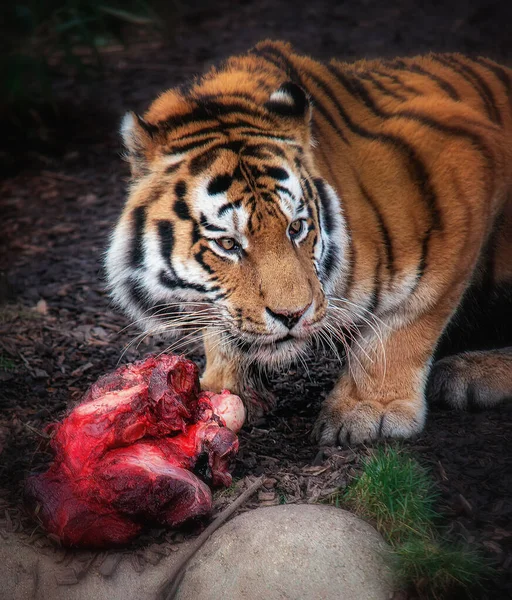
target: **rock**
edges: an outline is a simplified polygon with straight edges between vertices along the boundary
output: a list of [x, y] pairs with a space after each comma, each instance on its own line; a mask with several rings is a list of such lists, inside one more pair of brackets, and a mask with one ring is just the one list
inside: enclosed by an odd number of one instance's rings
[[319, 505], [283, 505], [257, 509], [243, 514], [230, 521], [213, 535], [190, 561], [175, 600], [216, 600], [220, 598], [231, 598], [240, 600], [387, 600], [392, 595], [393, 587], [385, 558], [387, 547], [380, 535], [368, 524], [350, 513], [334, 507]]
[[[191, 560], [175, 600], [200, 600], [225, 598], [229, 600], [380, 600], [389, 599], [392, 588], [383, 557], [386, 545], [372, 527], [349, 513], [333, 507], [313, 505], [285, 505], [257, 509], [240, 515], [219, 529]], [[189, 551], [191, 542], [187, 541], [172, 547], [168, 556], [162, 556], [156, 564], [146, 562], [141, 568], [136, 568], [137, 553], [126, 551], [98, 555], [84, 551], [66, 551], [46, 547], [38, 548], [27, 543], [26, 536], [0, 531], [0, 579], [2, 583], [1, 600], [155, 600], [176, 563]]]
[[2, 600], [154, 600], [174, 565], [188, 549], [190, 542], [185, 542], [177, 546], [175, 551], [163, 557], [157, 565], [146, 563], [136, 570], [133, 559], [138, 557], [136, 553], [127, 551], [121, 552], [110, 551], [102, 561], [100, 556], [84, 551], [68, 551], [63, 561], [63, 551], [46, 547], [38, 548], [28, 544], [25, 536], [0, 531], [0, 579], [2, 583], [0, 594]]

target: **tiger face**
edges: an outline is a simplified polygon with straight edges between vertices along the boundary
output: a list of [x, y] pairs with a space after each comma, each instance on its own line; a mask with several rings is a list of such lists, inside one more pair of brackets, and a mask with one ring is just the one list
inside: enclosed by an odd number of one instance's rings
[[252, 362], [270, 365], [291, 361], [326, 326], [327, 296], [342, 276], [348, 236], [339, 200], [333, 189], [316, 172], [311, 150], [310, 107], [304, 91], [294, 84], [283, 84], [260, 103], [251, 98], [238, 98], [235, 106], [227, 100], [196, 97], [188, 100], [174, 91], [156, 101], [143, 120], [128, 113], [121, 128], [133, 174], [127, 205], [113, 234], [106, 262], [108, 279], [115, 302], [147, 330], [176, 337], [202, 330], [220, 338], [224, 348]]

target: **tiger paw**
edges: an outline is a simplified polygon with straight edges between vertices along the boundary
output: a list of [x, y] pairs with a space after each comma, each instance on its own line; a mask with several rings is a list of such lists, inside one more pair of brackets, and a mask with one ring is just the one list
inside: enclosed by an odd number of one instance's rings
[[346, 445], [358, 444], [384, 438], [408, 438], [420, 432], [424, 425], [426, 414], [424, 403], [401, 400], [395, 400], [385, 405], [374, 401], [356, 401], [338, 396], [335, 390], [326, 401], [315, 424], [312, 435], [313, 440], [322, 445]]
[[223, 390], [228, 389], [232, 394], [240, 395], [241, 387], [239, 384], [236, 366], [226, 360], [223, 364], [218, 362], [211, 365], [207, 364], [206, 368], [200, 380], [201, 389], [219, 393]]
[[431, 402], [441, 403], [460, 410], [478, 408], [483, 408], [496, 405], [512, 397], [512, 348], [505, 348], [500, 350], [468, 352], [444, 358], [436, 362], [432, 368], [427, 386], [427, 397]]

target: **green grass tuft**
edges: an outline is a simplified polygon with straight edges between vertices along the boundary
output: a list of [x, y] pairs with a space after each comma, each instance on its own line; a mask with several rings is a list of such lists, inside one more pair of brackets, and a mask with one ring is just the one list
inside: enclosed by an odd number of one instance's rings
[[448, 592], [463, 589], [468, 591], [478, 583], [479, 578], [490, 573], [489, 568], [478, 552], [461, 544], [451, 543], [433, 538], [412, 538], [407, 541], [394, 547], [394, 552], [396, 559], [395, 574], [398, 580], [404, 582], [416, 582], [418, 590], [426, 597], [439, 598], [446, 598]]
[[470, 590], [478, 585], [482, 578], [490, 574], [489, 566], [478, 552], [459, 543], [443, 540], [438, 525], [441, 519], [435, 508], [438, 494], [426, 469], [404, 451], [393, 447], [378, 447], [363, 463], [363, 471], [349, 486], [344, 493], [334, 494], [327, 501], [332, 504], [347, 506], [362, 518], [373, 522], [378, 530], [393, 548], [392, 565], [397, 582], [405, 586], [413, 584], [421, 598], [441, 599], [454, 596], [462, 590], [465, 597], [470, 597]]
[[437, 496], [427, 472], [411, 457], [394, 448], [380, 448], [364, 462], [363, 472], [350, 486], [345, 495], [345, 499], [359, 515], [375, 521], [377, 527], [389, 541], [397, 543], [407, 540], [411, 535], [420, 536], [427, 536], [432, 533], [436, 516], [434, 506]]

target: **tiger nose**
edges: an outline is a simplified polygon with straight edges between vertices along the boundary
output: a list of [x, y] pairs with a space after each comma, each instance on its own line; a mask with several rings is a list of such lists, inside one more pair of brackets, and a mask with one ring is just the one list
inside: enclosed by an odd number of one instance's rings
[[297, 311], [281, 310], [275, 311], [266, 306], [266, 312], [275, 319], [284, 325], [290, 330], [296, 325], [302, 316], [310, 306], [312, 304], [308, 304], [302, 308]]

